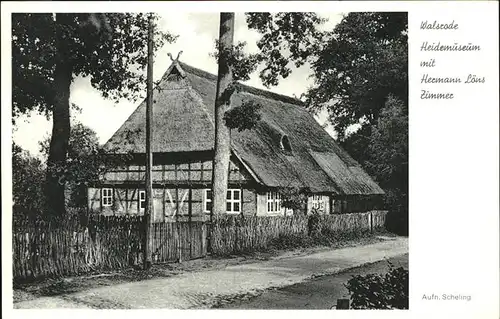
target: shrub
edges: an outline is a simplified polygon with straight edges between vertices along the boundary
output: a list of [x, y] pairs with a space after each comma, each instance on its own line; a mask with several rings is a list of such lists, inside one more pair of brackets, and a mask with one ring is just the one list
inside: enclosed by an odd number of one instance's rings
[[403, 208], [399, 210], [390, 210], [387, 215], [386, 224], [385, 226], [387, 230], [396, 234], [404, 236], [408, 236], [409, 231], [408, 222], [408, 209]]
[[[342, 215], [326, 215], [314, 209], [313, 209], [308, 217], [308, 234], [317, 244], [326, 245], [330, 245], [338, 242], [359, 239], [370, 235], [370, 230], [367, 226], [363, 227], [358, 224], [359, 220], [356, 218], [350, 221], [342, 221]], [[345, 218], [349, 218], [348, 215], [344, 215]]]
[[409, 301], [409, 272], [402, 267], [396, 268], [389, 262], [390, 270], [386, 275], [370, 274], [364, 276], [358, 275], [351, 278], [345, 286], [348, 290], [350, 294], [351, 304], [351, 308], [358, 309], [408, 309]]
[[294, 213], [298, 213], [306, 215], [306, 210], [305, 212], [307, 200], [308, 197], [306, 191], [297, 187], [283, 187], [278, 189], [278, 191], [281, 197], [281, 206], [288, 209], [293, 209]]
[[37, 219], [42, 211], [44, 206], [43, 185], [45, 181], [45, 171], [41, 160], [33, 156], [13, 142], [12, 147], [12, 189], [13, 211], [13, 220]]
[[309, 237], [310, 236], [315, 238], [319, 238], [322, 237], [322, 232], [323, 228], [321, 214], [318, 210], [314, 209], [311, 210], [311, 215], [309, 215], [308, 224]]

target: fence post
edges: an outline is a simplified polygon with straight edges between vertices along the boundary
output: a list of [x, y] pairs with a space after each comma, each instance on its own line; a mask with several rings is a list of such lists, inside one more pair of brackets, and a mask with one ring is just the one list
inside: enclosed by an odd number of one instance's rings
[[207, 251], [207, 255], [209, 255], [212, 253], [212, 249], [211, 245], [212, 241], [212, 225], [210, 219], [207, 223], [206, 218], [204, 215], [204, 223], [207, 231], [206, 236]]
[[205, 219], [205, 215], [203, 218], [202, 230], [203, 229], [202, 233], [203, 247], [203, 255], [204, 257], [208, 255], [209, 253], [210, 247], [209, 226], [206, 222]]
[[[189, 185], [188, 196], [188, 212], [189, 232], [189, 259], [193, 258], [192, 257], [192, 242], [193, 238], [192, 229], [192, 190], [191, 185]], [[190, 163], [189, 165], [189, 169], [188, 173], [190, 173]]]
[[181, 228], [179, 223], [177, 220], [176, 224], [177, 234], [177, 247], [179, 259], [179, 263], [182, 263], [183, 258], [182, 253], [182, 243]]
[[235, 236], [234, 251], [237, 252], [238, 250], [238, 227], [236, 219], [233, 219], [234, 222]]

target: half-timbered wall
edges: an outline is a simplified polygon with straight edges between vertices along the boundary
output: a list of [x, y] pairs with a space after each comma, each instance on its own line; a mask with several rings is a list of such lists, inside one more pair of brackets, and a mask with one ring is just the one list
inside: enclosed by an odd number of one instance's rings
[[[209, 154], [198, 154], [193, 153], [176, 156], [155, 157], [152, 170], [154, 219], [160, 221], [167, 219], [183, 219], [192, 218], [199, 219], [209, 215], [204, 211], [205, 195], [205, 189], [211, 188], [212, 170], [212, 161]], [[100, 184], [88, 189], [88, 206], [91, 211], [99, 212], [105, 215], [134, 214], [143, 214], [145, 209], [140, 207], [141, 197], [140, 193], [144, 191], [143, 184], [145, 180], [145, 166], [136, 164], [140, 159], [133, 163], [119, 168], [115, 168], [105, 173], [101, 178]], [[249, 173], [231, 157], [228, 181], [228, 189], [241, 189], [241, 214], [256, 215], [256, 193], [251, 189], [253, 180]], [[113, 200], [108, 200], [111, 194]], [[145, 194], [141, 199], [145, 199]]]
[[[212, 161], [205, 153], [201, 156], [190, 154], [180, 163], [177, 156], [175, 161], [171, 158], [166, 160], [155, 158], [152, 175], [153, 181], [153, 202], [155, 214], [155, 220], [160, 221], [167, 219], [201, 219], [209, 215], [204, 210], [205, 196], [205, 189], [211, 188], [212, 168]], [[99, 212], [105, 215], [134, 214], [143, 214], [145, 210], [140, 208], [140, 192], [144, 190], [142, 186], [145, 180], [145, 166], [131, 164], [105, 173], [100, 184], [88, 189], [88, 206], [91, 211]], [[268, 192], [264, 189], [255, 190], [256, 185], [252, 177], [239, 162], [236, 158], [231, 157], [228, 185], [228, 189], [241, 189], [241, 213], [247, 215], [272, 216], [294, 213], [281, 207], [278, 211], [269, 211], [269, 203]], [[324, 195], [310, 195], [306, 205], [308, 214], [315, 208], [326, 214], [335, 213], [365, 211], [369, 208], [377, 207], [370, 198], [346, 197], [335, 197]], [[110, 200], [102, 198], [112, 196], [112, 205], [108, 205]]]
[[[162, 184], [166, 183], [187, 184], [196, 183], [194, 184], [210, 185], [212, 177], [212, 161], [208, 159], [204, 160], [195, 160], [185, 163], [181, 163], [159, 164], [153, 165], [152, 172], [152, 177], [153, 183], [158, 183]], [[102, 179], [103, 183], [125, 183], [145, 180], [145, 166], [137, 165], [128, 165], [123, 167], [114, 169], [105, 173]], [[243, 184], [252, 180], [249, 174], [244, 171], [232, 159], [230, 163], [229, 179], [229, 183], [238, 184]]]
[[[205, 188], [175, 188], [167, 186], [153, 189], [154, 221], [175, 220], [200, 220], [205, 218], [209, 215], [205, 211]], [[100, 213], [104, 215], [144, 215], [144, 208], [140, 207], [141, 198], [139, 193], [145, 189], [141, 188], [132, 188], [125, 185], [108, 185], [106, 186], [88, 188], [88, 206], [91, 211]], [[242, 188], [235, 188], [241, 190], [241, 213], [247, 215], [256, 215], [256, 195], [253, 190]], [[110, 191], [112, 197], [111, 200], [103, 200], [103, 193], [106, 197]], [[108, 202], [112, 204], [107, 206]]]

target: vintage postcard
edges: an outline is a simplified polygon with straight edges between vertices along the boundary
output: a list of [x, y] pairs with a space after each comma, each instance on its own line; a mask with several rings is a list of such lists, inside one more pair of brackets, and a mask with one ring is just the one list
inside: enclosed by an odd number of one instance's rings
[[[68, 316], [135, 317], [140, 314], [156, 316], [251, 316], [256, 313], [230, 310], [282, 310], [315, 310], [311, 315], [329, 317], [419, 317], [499, 318], [498, 114], [498, 1], [420, 2], [416, 1], [246, 2], [186, 1], [180, 2], [58, 2], [2, 3], [2, 194], [3, 308], [5, 318]], [[272, 315], [297, 316], [310, 313], [282, 311]]]

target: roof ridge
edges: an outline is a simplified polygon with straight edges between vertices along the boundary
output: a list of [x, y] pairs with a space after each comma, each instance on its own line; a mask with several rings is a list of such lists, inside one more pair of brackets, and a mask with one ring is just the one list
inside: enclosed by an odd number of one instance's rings
[[[248, 93], [265, 97], [291, 104], [302, 106], [305, 104], [302, 101], [294, 97], [289, 96], [282, 94], [277, 93], [267, 90], [261, 89], [238, 82], [238, 85], [243, 91]], [[178, 63], [186, 73], [190, 73], [203, 78], [213, 81], [217, 81], [217, 75], [211, 73], [201, 69], [194, 67], [183, 62], [178, 61]]]

